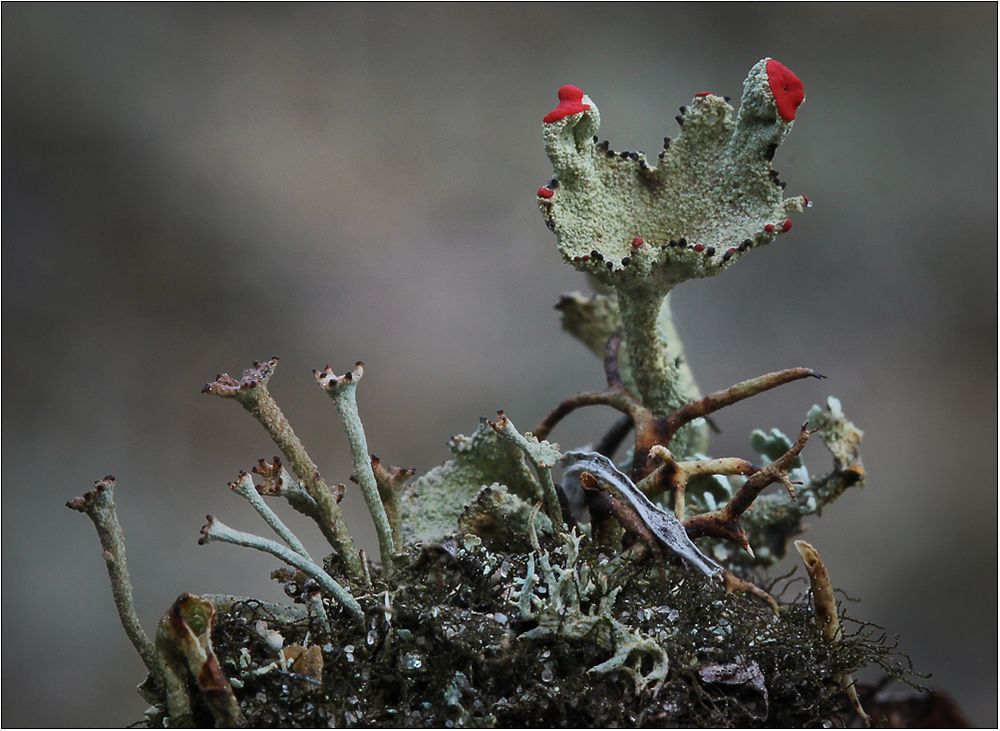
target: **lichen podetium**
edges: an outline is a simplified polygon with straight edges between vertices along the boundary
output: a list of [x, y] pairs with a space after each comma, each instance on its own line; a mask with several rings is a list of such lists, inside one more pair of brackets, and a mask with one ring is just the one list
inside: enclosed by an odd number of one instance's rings
[[[135, 612], [110, 477], [67, 505], [88, 515], [97, 527], [121, 620], [150, 672], [140, 691], [150, 704], [144, 723], [150, 727], [191, 726], [815, 726], [879, 721], [879, 708], [851, 678], [868, 664], [909, 682], [909, 664], [881, 634], [840, 614], [828, 574], [815, 549], [799, 540], [813, 593], [794, 596], [764, 572], [785, 555], [802, 522], [866, 478], [859, 451], [862, 436], [833, 397], [810, 411], [793, 440], [777, 429], [752, 433], [749, 456], [711, 456], [706, 421], [721, 409], [783, 385], [821, 375], [800, 366], [753, 377], [701, 396], [671, 321], [667, 294], [681, 282], [722, 273], [750, 251], [787, 233], [807, 197], [787, 197], [771, 163], [805, 96], [798, 77], [774, 59], [764, 59], [749, 71], [738, 112], [721, 96], [699, 91], [677, 119], [682, 130], [652, 165], [641, 152], [615, 152], [596, 136], [601, 119], [595, 102], [576, 86], [561, 87], [558, 106], [543, 119], [543, 140], [556, 175], [536, 197], [565, 260], [590, 277], [598, 292], [561, 296], [563, 327], [603, 360], [605, 386], [558, 401], [530, 432], [522, 432], [504, 411], [450, 440], [451, 459], [419, 476], [371, 455], [356, 398], [363, 364], [337, 376], [329, 366], [313, 373], [342, 420], [353, 458], [347, 475], [358, 485], [378, 537], [379, 561], [358, 550], [339, 504], [347, 487], [327, 483], [267, 388], [278, 359], [256, 363], [238, 379], [222, 373], [203, 390], [236, 401], [261, 423], [284, 458], [260, 459], [231, 483], [279, 540], [234, 529], [209, 515], [199, 541], [251, 548], [285, 564], [271, 573], [291, 601], [283, 604], [230, 595], [181, 595], [161, 621], [155, 642], [146, 635]], [[614, 426], [585, 447], [565, 450], [549, 438], [564, 417], [583, 407], [600, 405], [622, 412]], [[313, 520], [329, 544], [330, 555], [314, 558], [272, 506], [282, 502]], [[833, 453], [833, 469], [813, 474], [804, 464], [803, 450], [816, 438]]]

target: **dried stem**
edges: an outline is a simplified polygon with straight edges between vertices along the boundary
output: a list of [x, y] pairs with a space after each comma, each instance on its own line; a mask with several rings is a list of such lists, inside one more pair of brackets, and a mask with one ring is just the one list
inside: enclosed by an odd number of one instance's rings
[[203, 545], [216, 540], [265, 552], [300, 570], [315, 580], [321, 588], [334, 597], [352, 616], [360, 624], [364, 625], [364, 614], [359, 604], [349, 591], [330, 576], [323, 568], [312, 561], [276, 542], [256, 535], [235, 530], [230, 528], [209, 514], [206, 525], [202, 527], [199, 543]]
[[274, 357], [262, 363], [255, 363], [253, 368], [246, 370], [240, 381], [226, 374], [219, 375], [216, 380], [203, 386], [203, 392], [235, 399], [260, 422], [290, 464], [291, 468], [317, 506], [318, 525], [330, 544], [334, 548], [352, 583], [362, 584], [363, 574], [355, 545], [351, 537], [338, 504], [338, 497], [322, 477], [315, 463], [308, 454], [283, 413], [268, 391], [267, 384], [279, 359]]
[[[810, 544], [802, 540], [798, 540], [793, 543], [800, 556], [809, 576], [816, 616], [824, 641], [829, 644], [840, 642], [843, 634], [837, 609], [833, 586], [826, 568], [818, 551]], [[840, 674], [834, 678], [844, 690], [856, 711], [862, 718], [866, 726], [870, 726], [872, 720], [860, 703], [851, 674]]]
[[343, 422], [353, 458], [354, 473], [375, 526], [383, 569], [387, 575], [391, 575], [395, 568], [394, 564], [397, 551], [390, 523], [380, 495], [370, 459], [366, 437], [357, 407], [356, 390], [364, 372], [363, 362], [358, 361], [353, 370], [342, 375], [336, 375], [328, 365], [321, 371], [313, 371], [317, 382], [332, 399]]
[[618, 388], [612, 388], [604, 391], [580, 393], [566, 399], [548, 414], [543, 419], [531, 432], [539, 439], [547, 438], [552, 429], [564, 418], [578, 409], [586, 406], [603, 405], [609, 406], [634, 418], [637, 411], [642, 408], [635, 399], [622, 389]]
[[737, 576], [729, 570], [724, 572], [723, 583], [725, 590], [730, 593], [736, 592], [747, 593], [760, 599], [767, 603], [775, 615], [779, 615], [780, 611], [779, 605], [776, 599], [769, 593], [751, 582]]
[[142, 627], [135, 609], [133, 588], [127, 566], [125, 537], [117, 517], [113, 496], [115, 478], [109, 475], [95, 483], [95, 487], [83, 495], [67, 502], [66, 507], [87, 514], [97, 530], [112, 588], [113, 597], [121, 623], [129, 639], [157, 684], [163, 686], [163, 670], [153, 643]]
[[766, 374], [735, 384], [726, 389], [712, 393], [700, 399], [689, 403], [666, 417], [662, 425], [661, 444], [668, 444], [670, 439], [681, 427], [700, 417], [705, 417], [723, 408], [784, 384], [809, 377], [821, 379], [825, 377], [808, 368], [796, 367]]
[[236, 481], [228, 484], [232, 490], [246, 499], [260, 516], [289, 547], [304, 558], [312, 560], [307, 550], [294, 534], [269, 507], [258, 492], [249, 474], [241, 471]]
[[669, 490], [673, 492], [675, 516], [680, 520], [684, 520], [686, 487], [691, 478], [708, 475], [750, 475], [760, 469], [748, 461], [738, 458], [723, 458], [702, 460], [676, 461], [670, 450], [660, 445], [654, 445], [649, 452], [649, 460], [663, 463], [636, 485], [648, 497], [655, 497]]
[[805, 446], [813, 432], [803, 425], [797, 440], [786, 452], [769, 464], [759, 469], [748, 478], [732, 498], [722, 509], [689, 518], [683, 523], [690, 537], [712, 536], [734, 541], [741, 544], [749, 553], [753, 553], [744, 530], [738, 523], [739, 519], [753, 503], [764, 489], [775, 482], [788, 483], [787, 472]]

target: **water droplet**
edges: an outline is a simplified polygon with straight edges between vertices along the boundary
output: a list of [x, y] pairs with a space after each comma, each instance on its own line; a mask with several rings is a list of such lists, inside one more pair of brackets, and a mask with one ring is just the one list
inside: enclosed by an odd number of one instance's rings
[[508, 621], [508, 616], [502, 613], [498, 612], [494, 616], [497, 622], [501, 624], [506, 624]]
[[377, 641], [378, 633], [373, 629], [367, 633], [366, 641], [369, 646], [373, 645]]
[[419, 653], [411, 652], [404, 655], [401, 662], [403, 670], [412, 673], [421, 672], [425, 665], [423, 657]]

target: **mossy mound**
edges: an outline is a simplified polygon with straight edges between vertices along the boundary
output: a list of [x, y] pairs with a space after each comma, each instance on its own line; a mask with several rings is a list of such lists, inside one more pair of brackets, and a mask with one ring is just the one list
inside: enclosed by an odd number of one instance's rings
[[[212, 638], [221, 665], [231, 680], [248, 724], [255, 727], [476, 727], [509, 726], [594, 727], [639, 726], [738, 727], [852, 725], [858, 722], [833, 678], [873, 664], [904, 680], [910, 665], [878, 627], [846, 620], [855, 629], [836, 644], [823, 643], [806, 592], [782, 604], [779, 617], [751, 595], [727, 594], [678, 562], [667, 564], [665, 579], [650, 565], [620, 567], [615, 576], [622, 582], [609, 616], [596, 621], [590, 635], [528, 638], [539, 621], [523, 617], [516, 600], [528, 568], [525, 554], [496, 552], [478, 546], [439, 551], [433, 561], [416, 555], [394, 592], [366, 596], [367, 631], [361, 631], [330, 607], [332, 634], [315, 619], [282, 620], [254, 601], [239, 602], [220, 612]], [[591, 670], [608, 661], [611, 620], [661, 646], [669, 659], [669, 671], [661, 681], [644, 687], [635, 679], [650, 671], [651, 658], [630, 657], [620, 670], [598, 673]], [[259, 621], [281, 634], [285, 645], [319, 646], [324, 663], [318, 677], [298, 672], [296, 664], [276, 665], [277, 649], [262, 636]], [[584, 540], [577, 564], [585, 572], [602, 572], [609, 562]], [[557, 565], [560, 550], [550, 544], [548, 552]], [[536, 587], [535, 594], [544, 600], [545, 590]], [[203, 723], [212, 721], [203, 709]]]

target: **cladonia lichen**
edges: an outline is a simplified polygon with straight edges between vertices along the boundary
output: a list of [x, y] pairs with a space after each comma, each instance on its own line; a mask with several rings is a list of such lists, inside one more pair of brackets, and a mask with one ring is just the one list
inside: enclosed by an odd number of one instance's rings
[[[180, 594], [150, 640], [136, 614], [110, 476], [68, 504], [95, 522], [122, 624], [150, 673], [141, 687], [148, 726], [818, 726], [866, 721], [852, 673], [869, 664], [905, 680], [909, 667], [884, 636], [838, 613], [829, 577], [814, 547], [795, 543], [807, 566], [813, 603], [765, 575], [811, 516], [866, 478], [859, 451], [862, 436], [834, 397], [812, 409], [792, 439], [776, 428], [752, 432], [749, 455], [713, 455], [706, 428], [713, 413], [772, 389], [820, 374], [799, 366], [749, 378], [706, 395], [699, 393], [670, 316], [667, 295], [683, 281], [717, 275], [791, 229], [791, 215], [809, 205], [805, 196], [786, 197], [771, 163], [805, 95], [798, 77], [772, 58], [751, 68], [737, 112], [724, 97], [701, 91], [680, 111], [680, 132], [652, 162], [639, 152], [616, 152], [596, 136], [601, 120], [595, 101], [574, 86], [559, 89], [559, 105], [543, 118], [543, 141], [557, 177], [538, 190], [538, 201], [563, 257], [595, 283], [595, 294], [564, 294], [558, 305], [565, 329], [603, 361], [604, 385], [559, 401], [547, 414], [517, 414], [516, 421], [540, 417], [531, 431], [522, 431], [504, 411], [448, 443], [452, 458], [425, 473], [384, 464], [370, 452], [358, 402], [362, 364], [339, 376], [329, 366], [313, 373], [342, 420], [352, 459], [341, 475], [357, 484], [376, 530], [378, 559], [359, 550], [339, 504], [347, 487], [327, 482], [267, 388], [278, 359], [254, 363], [239, 379], [223, 373], [202, 390], [238, 402], [262, 425], [282, 454], [240, 473], [230, 488], [251, 506], [276, 538], [238, 530], [209, 515], [199, 540], [251, 548], [282, 564], [272, 572], [290, 601], [281, 605], [238, 596]], [[548, 438], [566, 416], [589, 405], [620, 411], [618, 422], [587, 445], [565, 449]], [[282, 502], [312, 520], [329, 545], [327, 556], [311, 553], [280, 515]], [[822, 440], [833, 456], [832, 469], [812, 473], [803, 454], [812, 439]]]

